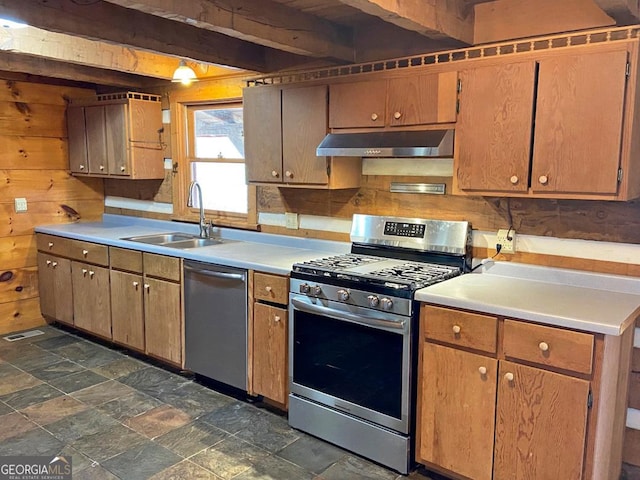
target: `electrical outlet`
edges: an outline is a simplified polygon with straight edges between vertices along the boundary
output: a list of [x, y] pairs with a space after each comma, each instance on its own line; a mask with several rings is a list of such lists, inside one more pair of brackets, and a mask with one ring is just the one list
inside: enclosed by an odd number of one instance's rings
[[502, 245], [500, 253], [507, 253], [511, 254], [515, 253], [515, 247], [516, 233], [514, 229], [505, 230], [499, 229], [497, 235], [496, 243]]
[[15, 198], [14, 201], [15, 209], [16, 213], [28, 212], [27, 211], [28, 207], [27, 206], [27, 199], [25, 198]]
[[291, 229], [297, 229], [299, 228], [298, 219], [298, 214], [296, 213], [292, 213], [286, 212], [285, 215], [285, 220], [286, 228]]

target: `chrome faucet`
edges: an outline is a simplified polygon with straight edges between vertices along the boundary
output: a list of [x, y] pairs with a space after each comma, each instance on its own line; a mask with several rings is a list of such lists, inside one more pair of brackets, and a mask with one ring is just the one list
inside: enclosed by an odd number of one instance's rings
[[199, 217], [200, 238], [209, 238], [211, 234], [212, 225], [207, 223], [205, 219], [203, 202], [202, 197], [202, 191], [200, 185], [196, 181], [192, 181], [189, 186], [189, 193], [187, 201], [187, 207], [194, 208], [194, 200], [193, 195], [194, 187], [197, 191], [198, 197], [199, 213], [200, 219]]

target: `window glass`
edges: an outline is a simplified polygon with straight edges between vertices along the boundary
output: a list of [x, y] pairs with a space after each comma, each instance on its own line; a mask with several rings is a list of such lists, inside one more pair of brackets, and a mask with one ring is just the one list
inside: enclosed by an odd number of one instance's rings
[[241, 106], [231, 108], [225, 108], [201, 110], [195, 110], [195, 158], [219, 158], [244, 159], [243, 113]]
[[[240, 213], [247, 213], [247, 186], [245, 182], [245, 165], [241, 163], [226, 163], [192, 162], [192, 178], [198, 182], [202, 189], [204, 209]], [[194, 207], [199, 208], [198, 201], [195, 197]]]

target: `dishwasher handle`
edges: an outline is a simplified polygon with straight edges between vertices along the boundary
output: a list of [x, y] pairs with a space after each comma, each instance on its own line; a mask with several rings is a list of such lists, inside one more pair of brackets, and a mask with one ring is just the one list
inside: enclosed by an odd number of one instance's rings
[[185, 270], [211, 277], [225, 279], [245, 281], [245, 274], [229, 273], [223, 272], [205, 269], [199, 268], [195, 268], [185, 264], [184, 267]]

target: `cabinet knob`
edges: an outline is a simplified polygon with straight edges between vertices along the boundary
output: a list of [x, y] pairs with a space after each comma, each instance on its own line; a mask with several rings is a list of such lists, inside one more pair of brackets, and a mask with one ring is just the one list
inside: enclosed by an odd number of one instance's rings
[[104, 166], [102, 165], [100, 165], [99, 168], [101, 171], [104, 171]]
[[504, 376], [505, 380], [509, 381], [507, 382], [512, 382], [514, 379], [514, 374], [510, 372], [507, 372]]
[[84, 165], [80, 165], [79, 168], [80, 170], [84, 170], [85, 166], [84, 168]]
[[395, 117], [393, 118], [397, 120], [401, 118], [402, 114], [401, 112], [397, 111], [396, 111], [393, 116]]
[[150, 288], [150, 285], [148, 284], [144, 284], [144, 289], [148, 292]]
[[276, 178], [279, 177], [279, 173], [275, 170], [274, 169], [271, 173], [272, 177]]
[[286, 171], [285, 173], [286, 177], [291, 178], [293, 178], [293, 172], [289, 171]]
[[272, 293], [272, 288], [271, 286], [267, 286], [266, 285], [265, 290], [270, 293], [271, 291]]
[[138, 286], [139, 286], [139, 282], [135, 281], [132, 282], [133, 287], [137, 290]]
[[125, 172], [125, 167], [123, 166], [121, 166], [120, 169], [121, 172]]
[[48, 247], [51, 249], [54, 245], [54, 243], [52, 242], [48, 242]]
[[53, 263], [52, 262], [51, 260], [47, 260], [46, 263], [47, 266], [49, 266]]
[[544, 175], [541, 175], [539, 178], [539, 183], [543, 185], [546, 185], [548, 182], [548, 176]]
[[95, 273], [94, 271], [89, 271], [89, 275], [91, 279], [92, 278], [94, 277]]
[[540, 342], [538, 346], [539, 346], [539, 349], [543, 352], [545, 352], [549, 350], [549, 346], [548, 343], [544, 342]]
[[487, 374], [487, 368], [484, 366], [480, 366], [478, 369], [479, 373], [484, 376], [485, 375]]
[[87, 276], [86, 275], [88, 271], [87, 269], [82, 269], [83, 276]]
[[59, 263], [54, 261], [52, 264], [52, 267], [55, 268], [57, 267], [58, 264]]
[[84, 249], [82, 251], [83, 256], [85, 256], [85, 258], [88, 254], [89, 253], [88, 250]]
[[371, 118], [372, 121], [376, 121], [378, 119], [378, 115], [376, 113], [372, 113], [370, 118]]
[[280, 316], [276, 315], [275, 317], [274, 315], [274, 320], [276, 323], [280, 322], [281, 319]]
[[519, 180], [518, 176], [514, 175], [513, 174], [510, 178], [510, 182], [514, 185], [516, 185], [519, 181]]
[[461, 331], [461, 327], [458, 325], [454, 325], [452, 328], [453, 333], [455, 334], [459, 334]]

